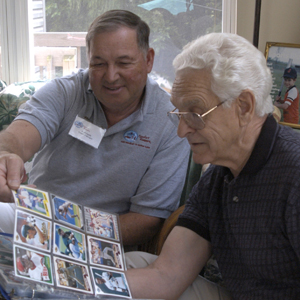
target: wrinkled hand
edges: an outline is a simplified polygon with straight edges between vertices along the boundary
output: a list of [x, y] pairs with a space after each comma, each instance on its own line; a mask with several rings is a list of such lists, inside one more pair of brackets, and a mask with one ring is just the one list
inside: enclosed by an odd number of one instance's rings
[[11, 153], [5, 152], [1, 152], [0, 155], [0, 202], [14, 202], [13, 197], [11, 190], [17, 190], [21, 184], [27, 180], [23, 160], [17, 155]]

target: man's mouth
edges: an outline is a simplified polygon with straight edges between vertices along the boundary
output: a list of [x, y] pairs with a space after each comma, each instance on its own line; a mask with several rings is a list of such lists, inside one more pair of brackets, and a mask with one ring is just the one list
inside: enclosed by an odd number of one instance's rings
[[205, 144], [202, 142], [194, 142], [188, 141], [190, 145], [190, 146], [194, 147], [192, 146], [197, 146]]
[[104, 86], [107, 90], [112, 91], [117, 91], [121, 89], [121, 86], [115, 87]]

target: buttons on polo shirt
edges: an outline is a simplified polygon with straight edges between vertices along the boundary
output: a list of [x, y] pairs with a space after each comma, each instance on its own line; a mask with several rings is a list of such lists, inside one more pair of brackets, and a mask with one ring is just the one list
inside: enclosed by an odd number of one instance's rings
[[238, 196], [234, 196], [233, 198], [233, 202], [237, 202], [235, 203], [239, 202], [239, 200]]

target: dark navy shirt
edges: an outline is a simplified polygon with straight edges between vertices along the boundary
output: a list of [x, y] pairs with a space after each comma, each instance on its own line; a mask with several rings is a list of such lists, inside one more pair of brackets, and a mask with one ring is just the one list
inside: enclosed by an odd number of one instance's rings
[[212, 243], [212, 248], [227, 288], [231, 292], [234, 299], [300, 299], [300, 151], [300, 134], [289, 127], [278, 125], [272, 116], [269, 116], [263, 126], [259, 137], [248, 161], [239, 175], [235, 179], [228, 168], [219, 166], [210, 166], [193, 189], [184, 211], [180, 216], [177, 225], [187, 227]]

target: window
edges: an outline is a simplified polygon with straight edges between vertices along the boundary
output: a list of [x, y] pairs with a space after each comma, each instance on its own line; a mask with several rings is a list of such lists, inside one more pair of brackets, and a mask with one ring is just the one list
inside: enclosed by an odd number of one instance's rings
[[[185, 44], [201, 35], [211, 32], [235, 32], [236, 8], [236, 0], [88, 0], [4, 0], [0, 9], [1, 27], [2, 62], [2, 79], [9, 83], [17, 81], [48, 79], [62, 76], [87, 66], [85, 43], [85, 35], [89, 25], [99, 14], [111, 9], [125, 9], [134, 12], [149, 24], [151, 30], [150, 41], [150, 46], [154, 48], [156, 53], [154, 65], [151, 76], [159, 82], [162, 87], [170, 88], [174, 79], [172, 61]], [[18, 60], [17, 66], [8, 64], [18, 56], [23, 58]], [[20, 12], [20, 2], [24, 6]], [[22, 28], [22, 34], [16, 35]], [[17, 47], [12, 46], [12, 39]], [[25, 73], [22, 78], [19, 73]], [[23, 37], [28, 36], [27, 42]], [[27, 53], [24, 49], [29, 49]]]

